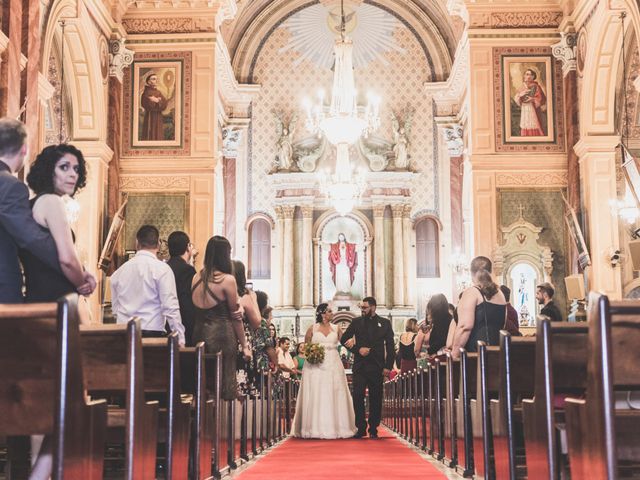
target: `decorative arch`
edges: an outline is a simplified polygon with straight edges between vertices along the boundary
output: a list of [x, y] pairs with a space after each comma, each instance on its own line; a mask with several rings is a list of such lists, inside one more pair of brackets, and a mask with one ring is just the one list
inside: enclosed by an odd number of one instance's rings
[[[353, 210], [345, 215], [345, 217], [352, 218], [361, 225], [365, 238], [372, 238], [373, 226], [367, 217], [361, 212], [357, 210]], [[325, 212], [314, 222], [313, 231], [313, 237], [320, 237], [323, 229], [330, 220], [340, 216], [335, 210], [330, 210]]]
[[[395, 16], [415, 37], [421, 45], [431, 72], [431, 81], [443, 81], [449, 76], [453, 62], [456, 41], [449, 17], [442, 11], [436, 2], [418, 2], [403, 0], [364, 0], [365, 3], [373, 5]], [[272, 33], [289, 17], [305, 8], [317, 4], [318, 0], [294, 0], [287, 2], [278, 1], [268, 2], [256, 2], [256, 6], [248, 8], [236, 22], [228, 42], [233, 67], [237, 78], [242, 82], [253, 83], [253, 68], [264, 44]]]
[[41, 71], [45, 76], [49, 66], [49, 60], [55, 42], [60, 46], [62, 41], [59, 21], [64, 19], [66, 23], [65, 27], [64, 46], [65, 54], [62, 60], [65, 71], [74, 73], [65, 76], [65, 88], [69, 93], [72, 107], [71, 112], [71, 135], [74, 140], [94, 140], [105, 141], [107, 132], [106, 125], [107, 114], [106, 107], [106, 93], [102, 79], [100, 64], [99, 44], [94, 33], [88, 28], [93, 22], [83, 2], [75, 0], [60, 0], [54, 2], [49, 12], [43, 42]]
[[[618, 69], [621, 59], [622, 28], [619, 16], [622, 9], [610, 9], [608, 2], [599, 2], [595, 12], [589, 23], [587, 45], [588, 51], [594, 53], [586, 56], [585, 60], [582, 93], [580, 101], [580, 134], [582, 138], [591, 135], [616, 135], [616, 87], [619, 83], [618, 78]], [[630, 21], [625, 22], [626, 28], [632, 29], [636, 32], [640, 31], [640, 12], [635, 2], [628, 0], [622, 0], [616, 5], [622, 5], [627, 13], [627, 17]], [[636, 44], [639, 40], [638, 35], [634, 35]], [[617, 81], [610, 81], [613, 77]]]
[[255, 212], [250, 215], [247, 219], [245, 223], [245, 229], [248, 231], [252, 222], [258, 219], [263, 219], [268, 222], [272, 230], [275, 229], [275, 222], [272, 216], [265, 212]]

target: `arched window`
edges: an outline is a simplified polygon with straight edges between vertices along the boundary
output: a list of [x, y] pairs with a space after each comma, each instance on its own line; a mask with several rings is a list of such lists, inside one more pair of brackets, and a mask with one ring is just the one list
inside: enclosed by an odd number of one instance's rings
[[268, 221], [262, 218], [258, 218], [249, 225], [249, 255], [248, 278], [253, 279], [267, 279], [271, 278], [271, 227]]
[[439, 230], [437, 222], [431, 218], [422, 218], [416, 225], [416, 252], [417, 278], [432, 278], [440, 276], [439, 269]]

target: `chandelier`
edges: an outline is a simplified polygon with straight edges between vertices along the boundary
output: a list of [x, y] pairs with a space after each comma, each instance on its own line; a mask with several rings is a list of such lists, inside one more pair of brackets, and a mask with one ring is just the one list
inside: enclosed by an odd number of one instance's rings
[[323, 91], [319, 93], [318, 103], [314, 106], [307, 100], [305, 106], [307, 116], [306, 123], [307, 129], [320, 135], [324, 134], [329, 142], [336, 146], [336, 169], [333, 175], [324, 172], [319, 175], [320, 190], [329, 200], [332, 205], [342, 216], [353, 209], [366, 189], [366, 183], [362, 172], [355, 176], [349, 159], [349, 146], [353, 144], [362, 136], [378, 128], [380, 124], [379, 113], [380, 99], [372, 94], [368, 95], [367, 107], [358, 107], [353, 68], [353, 43], [346, 35], [346, 26], [344, 6], [344, 0], [341, 0], [341, 12], [340, 35], [336, 41], [334, 49], [335, 56], [333, 86], [330, 105], [325, 107]]

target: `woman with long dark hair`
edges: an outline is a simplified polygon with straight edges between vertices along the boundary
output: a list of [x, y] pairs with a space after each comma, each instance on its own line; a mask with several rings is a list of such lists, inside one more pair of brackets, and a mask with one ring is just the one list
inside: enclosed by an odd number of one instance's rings
[[237, 344], [241, 346], [243, 355], [246, 360], [251, 359], [251, 350], [245, 338], [242, 319], [242, 311], [239, 305], [237, 283], [232, 273], [232, 264], [230, 254], [231, 246], [227, 239], [221, 236], [213, 236], [207, 243], [204, 260], [204, 267], [194, 278], [192, 286], [192, 299], [197, 311], [193, 335], [194, 343], [204, 340], [207, 353], [222, 352], [223, 367], [222, 374], [222, 399], [233, 400], [238, 396], [236, 377], [236, 360]]
[[503, 294], [491, 276], [492, 265], [489, 259], [480, 255], [472, 260], [470, 267], [473, 285], [464, 291], [458, 305], [458, 323], [454, 335], [452, 353], [452, 358], [459, 358], [459, 350], [462, 346], [468, 351], [477, 352], [477, 341], [483, 341], [490, 345], [499, 345], [499, 331], [504, 327], [506, 316], [506, 302]]
[[418, 355], [423, 348], [423, 345], [427, 345], [427, 355], [435, 355], [446, 346], [447, 335], [452, 318], [449, 308], [449, 304], [444, 294], [437, 294], [432, 296], [427, 305], [425, 325], [428, 325], [427, 331], [421, 334], [419, 333], [415, 343], [416, 354]]

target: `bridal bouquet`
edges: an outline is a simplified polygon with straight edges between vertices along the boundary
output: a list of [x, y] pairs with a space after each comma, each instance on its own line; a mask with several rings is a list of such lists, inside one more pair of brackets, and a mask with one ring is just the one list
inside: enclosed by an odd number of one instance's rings
[[305, 361], [311, 364], [319, 364], [323, 362], [325, 355], [325, 351], [324, 347], [320, 344], [316, 343], [307, 343], [304, 350], [305, 352]]

